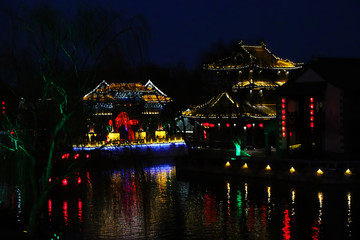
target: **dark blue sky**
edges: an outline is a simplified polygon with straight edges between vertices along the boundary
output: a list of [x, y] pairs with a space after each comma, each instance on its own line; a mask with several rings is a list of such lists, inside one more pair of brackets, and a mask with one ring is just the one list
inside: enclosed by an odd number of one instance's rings
[[[360, 0], [309, 0], [299, 1], [277, 0], [226, 0], [222, 1], [208, 0], [172, 0], [168, 1], [160, 0], [113, 0], [107, 1], [107, 6], [118, 10], [129, 16], [140, 13], [144, 15], [148, 22], [150, 31], [149, 52], [150, 60], [161, 65], [173, 65], [181, 61], [185, 62], [187, 66], [194, 67], [198, 61], [198, 57], [200, 52], [209, 50], [212, 44], [219, 41], [226, 43], [232, 40], [243, 40], [247, 43], [263, 40], [271, 51], [277, 56], [299, 62], [307, 62], [312, 56], [335, 57], [345, 57], [360, 58]], [[59, 0], [46, 1], [47, 2], [66, 9], [71, 7], [77, 1]], [[84, 3], [105, 4], [99, 0], [83, 0]], [[13, 4], [20, 2], [30, 2], [28, 1], [13, 0]]]

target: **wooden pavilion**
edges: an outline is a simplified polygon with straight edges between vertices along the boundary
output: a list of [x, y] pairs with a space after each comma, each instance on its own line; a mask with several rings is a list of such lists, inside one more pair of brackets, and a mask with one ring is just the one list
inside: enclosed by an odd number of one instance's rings
[[[250, 148], [264, 148], [268, 149], [276, 144], [275, 140], [276, 122], [276, 103], [277, 99], [276, 92], [279, 87], [286, 83], [289, 78], [289, 71], [301, 68], [302, 64], [283, 59], [276, 56], [268, 49], [264, 43], [253, 46], [245, 45], [242, 42], [238, 43], [230, 54], [224, 58], [203, 65], [204, 69], [212, 71], [216, 74], [221, 86], [221, 94], [211, 98], [207, 103], [193, 107], [182, 113], [182, 117], [188, 118], [193, 126], [193, 132], [192, 139], [197, 142], [205, 143], [215, 147], [217, 142], [222, 143], [231, 144], [235, 138], [241, 139], [243, 146]], [[208, 133], [210, 128], [212, 133]], [[232, 129], [227, 132], [226, 129]]]

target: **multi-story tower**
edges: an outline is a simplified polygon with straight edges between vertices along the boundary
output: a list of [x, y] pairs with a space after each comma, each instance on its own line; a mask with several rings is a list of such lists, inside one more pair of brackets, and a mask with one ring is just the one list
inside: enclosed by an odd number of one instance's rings
[[[235, 127], [245, 145], [251, 147], [270, 147], [270, 145], [275, 145], [276, 115], [276, 90], [289, 80], [289, 71], [296, 69], [301, 68], [301, 64], [279, 58], [272, 53], [263, 43], [257, 46], [249, 46], [239, 42], [230, 54], [226, 57], [204, 65], [204, 69], [216, 72], [220, 84], [221, 92], [225, 92], [229, 103], [233, 105], [231, 108], [218, 106], [221, 102], [210, 102], [193, 108], [183, 113], [183, 116], [195, 120], [193, 123], [196, 129], [195, 138], [204, 138], [209, 136], [203, 128], [205, 123], [205, 127], [208, 128], [208, 123], [219, 127], [217, 130], [218, 134], [212, 133], [212, 136], [221, 135], [225, 132], [223, 128]], [[211, 116], [207, 114], [204, 108], [212, 109]], [[217, 109], [221, 109], [217, 114], [214, 108], [217, 104]], [[201, 134], [204, 130], [205, 135]], [[274, 137], [270, 137], [273, 133]]]

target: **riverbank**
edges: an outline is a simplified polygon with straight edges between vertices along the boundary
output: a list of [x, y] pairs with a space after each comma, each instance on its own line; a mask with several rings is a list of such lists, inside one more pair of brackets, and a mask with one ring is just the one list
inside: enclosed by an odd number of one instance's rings
[[252, 178], [258, 178], [272, 180], [306, 182], [320, 184], [360, 184], [360, 161], [353, 159], [349, 160], [343, 159], [328, 159], [277, 157], [274, 149], [270, 156], [266, 156], [265, 151], [261, 149], [247, 151], [251, 156], [235, 157], [230, 150], [228, 152], [217, 149], [212, 150], [210, 149], [192, 149], [189, 156], [185, 158], [179, 158], [176, 164], [178, 173], [195, 174], [211, 174], [222, 175], [231, 177]]

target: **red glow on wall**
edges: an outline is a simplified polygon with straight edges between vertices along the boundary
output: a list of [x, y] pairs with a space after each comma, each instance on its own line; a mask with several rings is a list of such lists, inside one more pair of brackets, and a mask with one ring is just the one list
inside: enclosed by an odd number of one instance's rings
[[226, 127], [230, 127], [230, 124], [228, 123], [226, 123]]
[[246, 126], [247, 128], [251, 128], [252, 126], [252, 124], [248, 123]]
[[68, 152], [67, 154], [63, 154], [62, 157], [62, 159], [68, 159], [70, 155], [69, 154]]
[[137, 119], [131, 119], [130, 121], [129, 119], [129, 124], [132, 125], [138, 125], [139, 124], [139, 120]]
[[261, 124], [260, 122], [259, 127], [262, 128], [264, 127], [262, 122]]
[[212, 123], [209, 124], [210, 128], [213, 128], [215, 125]]
[[206, 141], [207, 137], [207, 133], [205, 129], [204, 131], [204, 138]]
[[113, 126], [113, 122], [110, 118], [109, 122], [109, 126]]
[[75, 154], [74, 157], [75, 161], [78, 157], [79, 159], [80, 154]]

